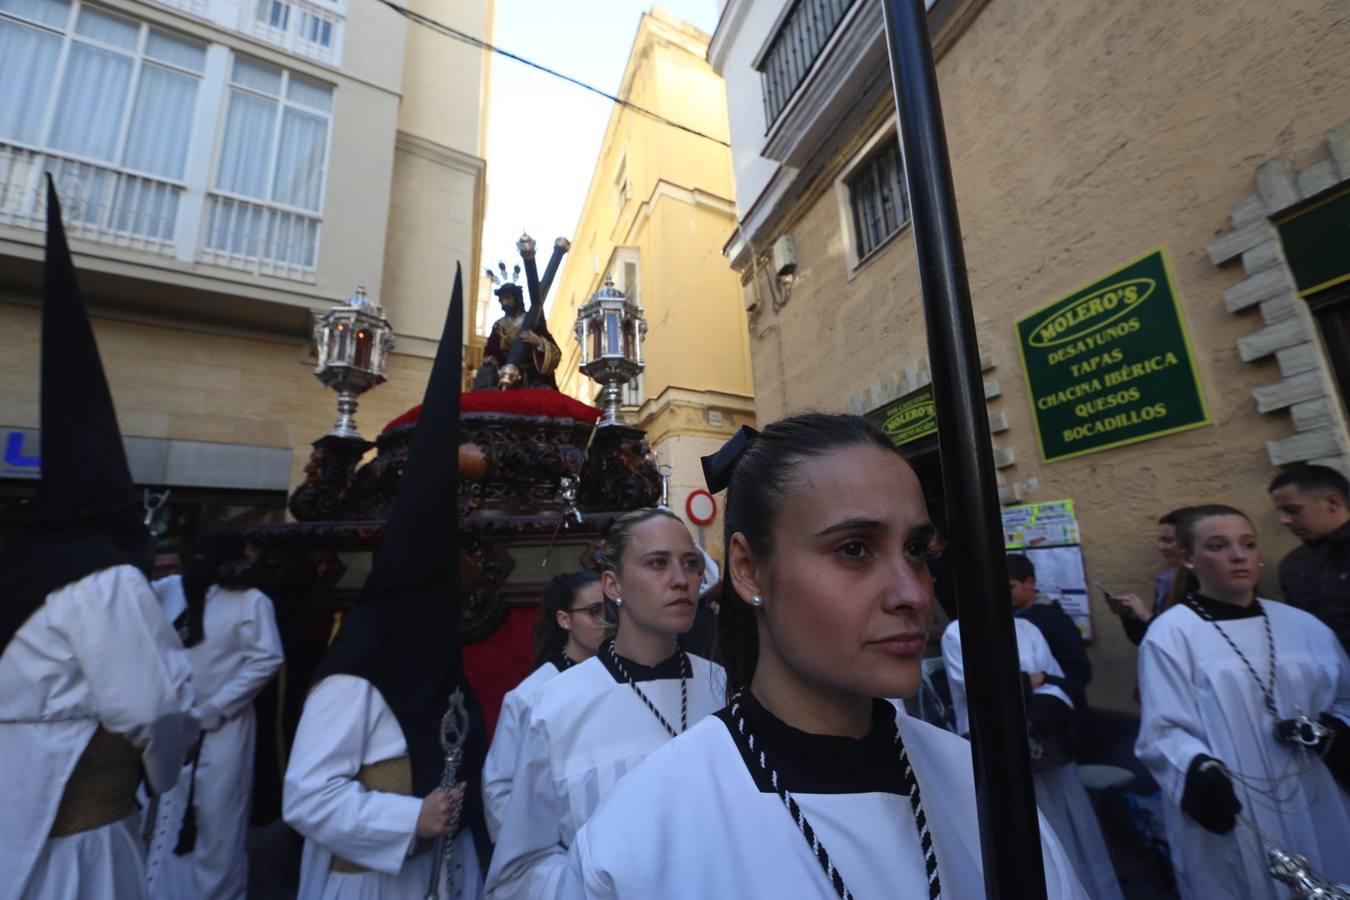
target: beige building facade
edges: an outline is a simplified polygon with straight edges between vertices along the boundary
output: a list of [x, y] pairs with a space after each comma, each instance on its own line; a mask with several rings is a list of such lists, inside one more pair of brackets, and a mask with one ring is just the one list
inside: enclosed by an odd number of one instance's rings
[[[336, 397], [313, 378], [312, 318], [362, 287], [382, 305], [397, 334], [385, 384], [363, 397], [357, 420], [367, 438], [418, 400], [442, 326], [457, 261], [467, 277], [466, 335], [475, 321], [485, 180], [484, 147], [489, 70], [485, 52], [429, 31], [379, 4], [329, 0], [108, 0], [1, 0], [0, 10], [0, 253], [0, 424], [7, 452], [0, 468], [0, 492], [12, 501], [29, 493], [39, 467], [38, 374], [44, 206], [40, 189], [45, 171], [54, 176], [136, 481], [150, 488], [171, 487], [176, 498], [216, 507], [209, 517], [245, 521], [282, 516], [286, 491], [299, 482], [313, 442], [332, 426]], [[420, 0], [410, 7], [469, 33], [491, 38], [494, 3]]]
[[[929, 13], [979, 338], [1001, 499], [1007, 505], [1074, 500], [1087, 578], [1149, 598], [1161, 562], [1153, 546], [1158, 515], [1185, 504], [1226, 501], [1247, 511], [1257, 525], [1267, 562], [1263, 592], [1276, 597], [1275, 564], [1296, 542], [1277, 522], [1264, 488], [1281, 466], [1307, 460], [1345, 468], [1350, 457], [1344, 385], [1345, 310], [1330, 283], [1315, 291], [1301, 281], [1284, 223], [1312, 208], [1338, 200], [1350, 185], [1350, 23], [1334, 6], [1312, 0], [1168, 5], [1142, 1], [1027, 4], [1013, 0], [930, 0]], [[708, 57], [728, 89], [739, 228], [725, 247], [748, 311], [757, 415], [764, 423], [803, 409], [871, 412], [930, 384], [923, 314], [879, 4], [844, 0], [725, 0]], [[1048, 462], [1036, 429], [1044, 404], [1021, 359], [1017, 322], [1159, 247], [1164, 252], [1209, 422], [1166, 436]], [[1136, 655], [1095, 589], [1091, 601], [1094, 704], [1132, 710]], [[934, 452], [917, 460], [930, 495], [942, 493]]]
[[[699, 457], [713, 452], [741, 425], [755, 423], [747, 329], [738, 280], [719, 251], [736, 224], [724, 88], [705, 59], [709, 36], [657, 7], [641, 19], [623, 77], [620, 97], [702, 134], [689, 133], [617, 105], [610, 119], [566, 264], [549, 302], [548, 325], [563, 352], [557, 375], [562, 392], [595, 403], [600, 388], [579, 371], [580, 349], [573, 331], [578, 309], [609, 280], [642, 306], [648, 327], [644, 348], [646, 369], [625, 391], [628, 420], [645, 431], [660, 464], [670, 467], [670, 507], [687, 519], [686, 502], [691, 491], [704, 487]], [[721, 556], [719, 518], [702, 532], [691, 522], [712, 554]]]

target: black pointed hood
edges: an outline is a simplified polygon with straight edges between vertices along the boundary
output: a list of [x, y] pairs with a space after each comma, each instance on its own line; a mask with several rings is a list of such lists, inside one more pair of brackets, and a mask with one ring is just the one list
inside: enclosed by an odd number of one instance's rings
[[47, 233], [41, 340], [41, 478], [24, 530], [6, 545], [0, 557], [0, 584], [6, 585], [0, 604], [0, 651], [50, 592], [101, 569], [127, 563], [148, 568], [151, 548], [90, 320], [78, 284], [63, 227], [55, 187], [47, 176]]
[[421, 797], [438, 785], [444, 761], [438, 730], [452, 691], [461, 686], [469, 700], [473, 724], [460, 773], [471, 782], [466, 797], [467, 822], [481, 821], [481, 800], [475, 783], [487, 745], [482, 715], [463, 673], [461, 639], [462, 596], [457, 506], [460, 391], [462, 383], [463, 294], [458, 267], [452, 300], [397, 493], [361, 595], [314, 675], [314, 683], [335, 673], [354, 675], [372, 682], [392, 710], [404, 734], [410, 755], [414, 794]]

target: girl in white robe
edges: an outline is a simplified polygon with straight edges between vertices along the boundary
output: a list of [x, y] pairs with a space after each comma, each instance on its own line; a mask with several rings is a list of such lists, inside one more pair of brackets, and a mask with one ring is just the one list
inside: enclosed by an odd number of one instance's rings
[[679, 649], [676, 638], [690, 628], [703, 561], [683, 523], [666, 509], [644, 509], [623, 516], [607, 532], [603, 549], [605, 594], [618, 608], [619, 631], [614, 641], [606, 642], [595, 657], [567, 670], [543, 686], [535, 696], [523, 736], [512, 788], [485, 887], [494, 900], [533, 900], [554, 895], [573, 836], [613, 787], [648, 755], [718, 707], [724, 686], [718, 666]]
[[523, 731], [536, 692], [560, 672], [593, 656], [606, 635], [603, 591], [598, 572], [585, 571], [556, 576], [545, 587], [533, 636], [535, 646], [532, 671], [522, 682], [504, 696], [495, 730], [483, 768], [484, 813], [490, 836], [496, 842], [511, 789]]
[[[196, 763], [183, 766], [176, 787], [160, 797], [146, 861], [152, 896], [169, 900], [188, 897], [210, 900], [241, 897], [246, 893], [248, 881], [246, 843], [252, 787], [256, 724], [252, 701], [278, 671], [284, 659], [272, 601], [255, 589], [230, 590], [213, 584], [206, 590], [200, 641], [185, 649], [193, 670], [195, 712], [204, 731]], [[169, 576], [153, 585], [167, 620], [172, 623], [188, 612], [182, 576]], [[195, 809], [196, 839], [193, 851], [180, 856], [174, 852], [190, 795]]]
[[[1100, 826], [1075, 763], [1071, 762], [1033, 775], [1037, 804], [1067, 852], [1080, 879], [1095, 900], [1120, 900], [1122, 893]], [[1013, 617], [1022, 673], [1063, 679], [1063, 672], [1043, 635], [1035, 625], [1021, 617]], [[959, 626], [954, 620], [946, 628], [941, 641], [943, 657], [955, 709], [958, 733], [968, 735], [969, 726]], [[1072, 709], [1072, 699], [1058, 686], [1045, 681], [1033, 688], [1033, 693], [1051, 697]]]
[[125, 737], [141, 751], [141, 762], [152, 791], [163, 791], [173, 784], [196, 728], [188, 663], [143, 574], [127, 564], [97, 571], [50, 594], [43, 605], [21, 626], [0, 657], [0, 767], [6, 780], [4, 813], [0, 816], [0, 840], [5, 864], [0, 867], [0, 899], [120, 900], [147, 896], [142, 846], [135, 812], [111, 824], [62, 837], [49, 837], [66, 782], [98, 729]]
[[[761, 435], [746, 427], [704, 465], [711, 492], [725, 488], [726, 576], [718, 623], [718, 650], [733, 697], [727, 707], [651, 755], [623, 780], [575, 836], [557, 896], [563, 898], [794, 900], [839, 897], [980, 897], [984, 887], [969, 743], [901, 713], [882, 698], [910, 696], [920, 687], [920, 661], [932, 608], [931, 582], [925, 562], [933, 533], [916, 476], [884, 435], [861, 417], [812, 415], [775, 422]], [[1052, 832], [1042, 821], [1042, 861], [1051, 898], [1086, 897]]]
[[[1284, 604], [1254, 597], [1261, 560], [1254, 529], [1243, 513], [1229, 507], [1196, 507], [1177, 525], [1185, 576], [1195, 575], [1194, 592], [1153, 620], [1139, 651], [1142, 722], [1135, 752], [1159, 782], [1165, 802], [1164, 814], [1179, 891], [1186, 900], [1231, 900], [1290, 896], [1268, 873], [1267, 854], [1273, 845], [1305, 857], [1313, 870], [1333, 882], [1350, 883], [1350, 711], [1350, 662], [1331, 630], [1313, 616]], [[1335, 735], [1329, 747], [1307, 748], [1277, 738], [1277, 722], [1303, 715]], [[1274, 713], [1267, 707], [1266, 690], [1271, 689]]]

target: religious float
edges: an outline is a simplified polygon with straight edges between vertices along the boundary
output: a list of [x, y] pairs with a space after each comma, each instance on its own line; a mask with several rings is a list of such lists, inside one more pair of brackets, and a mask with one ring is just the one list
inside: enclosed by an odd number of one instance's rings
[[[532, 628], [543, 587], [554, 575], [595, 567], [596, 548], [607, 526], [624, 512], [661, 502], [664, 485], [644, 434], [624, 421], [621, 409], [622, 386], [643, 369], [641, 347], [646, 325], [640, 308], [609, 282], [580, 310], [575, 331], [582, 348], [581, 370], [602, 385], [602, 409], [579, 402], [550, 387], [523, 387], [541, 379], [520, 376], [534, 362], [519, 333], [534, 330], [549, 286], [568, 243], [559, 238], [542, 280], [534, 274], [534, 242], [525, 236], [517, 245], [524, 260], [532, 306], [520, 322], [503, 316], [506, 334], [496, 388], [467, 391], [461, 397], [461, 443], [456, 464], [459, 472], [458, 513], [461, 530], [465, 669], [493, 729], [503, 695], [529, 672]], [[361, 292], [315, 321], [316, 376], [338, 393], [338, 419], [332, 430], [315, 441], [304, 479], [287, 501], [294, 521], [252, 529], [246, 538], [257, 550], [250, 577], [274, 600], [287, 656], [283, 677], [259, 702], [260, 719], [275, 725], [260, 730], [256, 821], [265, 821], [279, 810], [280, 778], [311, 676], [346, 611], [358, 597], [395, 496], [420, 411], [416, 406], [387, 424], [373, 443], [359, 434], [354, 419], [358, 395], [380, 383], [394, 333], [380, 308]], [[500, 295], [513, 282], [501, 266], [501, 279], [489, 271]]]

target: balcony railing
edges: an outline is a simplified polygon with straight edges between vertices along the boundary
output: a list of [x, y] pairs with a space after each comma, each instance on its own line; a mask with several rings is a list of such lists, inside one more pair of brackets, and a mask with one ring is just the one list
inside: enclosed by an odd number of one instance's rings
[[766, 125], [771, 128], [806, 77], [821, 52], [855, 0], [794, 0], [775, 34], [756, 67], [761, 72]]
[[320, 227], [320, 218], [240, 198], [213, 193], [207, 197], [206, 225], [199, 257], [200, 261], [259, 274], [312, 282], [314, 278]]
[[179, 200], [184, 188], [173, 183], [51, 153], [0, 143], [0, 223], [45, 229], [46, 204], [43, 174], [50, 172], [55, 180], [67, 229], [76, 236], [105, 243], [173, 256]]

